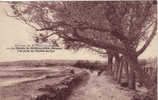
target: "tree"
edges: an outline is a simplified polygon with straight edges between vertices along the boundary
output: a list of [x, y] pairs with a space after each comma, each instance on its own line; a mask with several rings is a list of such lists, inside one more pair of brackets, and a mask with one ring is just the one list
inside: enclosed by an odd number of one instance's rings
[[[144, 82], [146, 87], [150, 88], [151, 84], [148, 82], [150, 78], [147, 74], [143, 73], [141, 67], [139, 67], [138, 56], [143, 53], [148, 46], [155, 35], [157, 30], [156, 15], [156, 7], [153, 1], [124, 1], [114, 2], [106, 1], [102, 2], [100, 1], [96, 2], [89, 1], [91, 2], [78, 2], [72, 1], [66, 2], [12, 2], [11, 7], [13, 8], [14, 14], [17, 19], [21, 20], [27, 24], [34, 28], [38, 31], [43, 32], [42, 35], [43, 37], [41, 41], [46, 42], [47, 38], [53, 37], [55, 35], [59, 36], [55, 41], [61, 40], [65, 44], [65, 48], [69, 49], [70, 48], [74, 48], [72, 49], [84, 47], [85, 48], [89, 48], [93, 47], [105, 50], [109, 50], [113, 52], [118, 55], [122, 55], [127, 61], [130, 67], [130, 72], [131, 79], [134, 79], [134, 74], [137, 72], [140, 78]], [[138, 46], [141, 41], [145, 42], [144, 46], [141, 49], [137, 50]], [[129, 87], [134, 89], [136, 86], [132, 85], [134, 81], [131, 81], [131, 85]], [[150, 33], [149, 30], [153, 30]]]

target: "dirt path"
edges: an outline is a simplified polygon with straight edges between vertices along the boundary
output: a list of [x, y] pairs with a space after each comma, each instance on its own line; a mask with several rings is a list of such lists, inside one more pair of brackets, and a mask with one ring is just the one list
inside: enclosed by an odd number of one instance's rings
[[68, 100], [130, 100], [129, 91], [127, 91], [119, 89], [117, 84], [112, 83], [110, 76], [102, 75], [98, 77], [97, 74], [97, 72], [93, 72], [95, 73], [90, 73], [90, 78], [87, 83], [82, 85], [73, 91], [72, 95], [70, 96]]

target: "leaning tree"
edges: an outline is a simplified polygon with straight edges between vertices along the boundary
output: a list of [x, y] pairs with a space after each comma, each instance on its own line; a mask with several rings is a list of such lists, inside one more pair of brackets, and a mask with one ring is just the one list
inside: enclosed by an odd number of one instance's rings
[[[114, 54], [119, 58], [120, 54], [126, 61], [130, 66], [131, 71], [130, 72], [130, 77], [129, 88], [135, 89], [134, 80], [134, 74], [137, 73], [137, 74], [148, 89], [153, 85], [147, 81], [152, 81], [148, 75], [143, 72], [138, 62], [138, 58], [145, 50], [148, 46], [155, 35], [157, 30], [156, 15], [156, 6], [153, 1], [116, 1], [118, 2], [102, 1], [91, 1], [87, 2], [75, 1], [49, 2], [39, 1], [37, 2], [11, 2], [11, 7], [13, 10], [14, 15], [17, 19], [22, 21], [35, 29], [39, 35], [35, 39], [36, 42], [45, 42], [50, 41], [53, 43], [59, 44], [62, 43], [66, 49], [73, 48], [71, 49], [86, 48], [96, 48], [102, 51], [109, 51], [108, 54]], [[144, 41], [144, 45], [138, 50], [138, 46]], [[58, 38], [52, 38], [56, 36]]]

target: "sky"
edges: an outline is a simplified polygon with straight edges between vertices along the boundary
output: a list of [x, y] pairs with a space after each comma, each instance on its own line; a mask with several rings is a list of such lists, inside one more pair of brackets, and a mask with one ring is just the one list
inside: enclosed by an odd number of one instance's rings
[[[16, 44], [32, 44], [33, 42], [32, 37], [32, 33], [35, 32], [32, 28], [19, 21], [16, 19], [15, 18], [6, 16], [4, 9], [9, 12], [11, 10], [8, 5], [8, 4], [4, 2], [0, 2], [0, 62], [3, 61], [11, 61], [22, 60], [47, 59], [81, 59], [100, 60], [105, 60], [105, 58], [103, 58], [95, 54], [84, 49], [80, 50], [77, 52], [73, 52], [66, 50], [58, 50], [52, 53], [53, 52], [47, 53], [22, 53], [18, 52], [15, 50], [7, 50], [7, 48], [9, 48], [15, 45]], [[149, 46], [146, 50], [140, 57], [141, 58], [145, 58], [154, 57], [158, 55], [158, 45], [157, 47], [158, 39], [158, 34], [157, 34], [152, 41]]]

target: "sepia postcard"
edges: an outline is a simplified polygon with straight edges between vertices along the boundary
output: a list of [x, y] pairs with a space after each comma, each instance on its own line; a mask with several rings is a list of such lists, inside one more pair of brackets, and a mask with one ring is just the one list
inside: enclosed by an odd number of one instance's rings
[[157, 14], [157, 0], [128, 0], [88, 1], [55, 1], [42, 1], [0, 1], [0, 100], [157, 100], [157, 70], [158, 60], [157, 62], [158, 53]]

